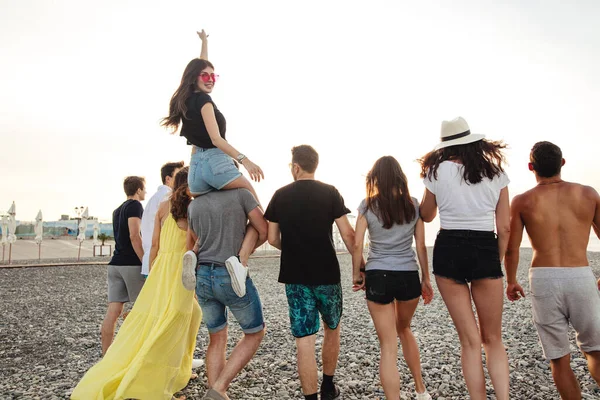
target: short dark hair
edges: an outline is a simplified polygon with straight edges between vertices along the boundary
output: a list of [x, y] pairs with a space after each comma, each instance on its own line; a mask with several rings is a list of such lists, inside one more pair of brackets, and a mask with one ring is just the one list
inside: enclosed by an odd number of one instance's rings
[[131, 196], [135, 195], [138, 189], [144, 189], [145, 183], [145, 178], [137, 176], [129, 176], [124, 179], [123, 185], [126, 196]]
[[315, 149], [311, 146], [307, 145], [300, 145], [292, 148], [292, 163], [297, 163], [301, 168], [303, 170], [309, 173], [314, 173], [318, 165], [319, 161], [319, 156]]
[[184, 161], [179, 161], [181, 162], [171, 162], [164, 164], [161, 168], [161, 175], [162, 183], [164, 184], [166, 183], [166, 179], [169, 175], [169, 177], [174, 177], [173, 173], [176, 169], [180, 169], [184, 167]]
[[534, 170], [538, 176], [547, 178], [557, 176], [561, 171], [563, 158], [561, 149], [556, 145], [547, 141], [536, 142], [531, 150], [530, 155], [530, 161]]

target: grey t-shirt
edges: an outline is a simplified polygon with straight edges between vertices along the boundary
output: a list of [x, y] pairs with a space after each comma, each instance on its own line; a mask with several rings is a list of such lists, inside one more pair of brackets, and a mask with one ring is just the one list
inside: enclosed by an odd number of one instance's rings
[[414, 232], [419, 213], [419, 204], [416, 198], [412, 198], [414, 204], [416, 209], [415, 218], [411, 221], [402, 225], [394, 224], [390, 229], [385, 229], [378, 216], [366, 208], [366, 199], [361, 202], [358, 208], [359, 214], [364, 215], [368, 224], [368, 230], [370, 241], [369, 252], [365, 270], [413, 271], [418, 270], [418, 266], [415, 254], [412, 248]]
[[188, 207], [188, 223], [190, 228], [199, 238], [198, 264], [207, 263], [216, 263], [224, 265], [226, 259], [239, 253], [246, 230], [248, 220], [247, 215], [260, 205], [248, 189], [234, 189], [230, 190], [213, 191], [195, 198]]

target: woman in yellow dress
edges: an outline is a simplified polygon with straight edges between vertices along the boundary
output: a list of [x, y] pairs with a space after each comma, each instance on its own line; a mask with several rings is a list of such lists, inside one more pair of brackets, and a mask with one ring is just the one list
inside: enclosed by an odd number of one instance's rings
[[191, 200], [187, 185], [188, 167], [177, 173], [171, 200], [160, 205], [156, 218], [151, 256], [151, 272], [133, 307], [104, 357], [86, 373], [71, 395], [71, 399], [92, 400], [132, 399], [155, 400], [172, 399], [174, 393], [184, 388], [190, 380], [194, 348], [202, 316], [200, 307], [194, 297], [194, 291], [187, 291], [182, 284], [182, 258], [186, 250], [187, 207]]

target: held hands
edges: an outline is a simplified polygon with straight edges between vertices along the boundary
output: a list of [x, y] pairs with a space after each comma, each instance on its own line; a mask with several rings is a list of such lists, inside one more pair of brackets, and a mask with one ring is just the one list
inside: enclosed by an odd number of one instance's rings
[[365, 290], [365, 273], [361, 271], [357, 273], [353, 273], [353, 283], [352, 290], [355, 292], [361, 290]]
[[255, 182], [260, 182], [261, 179], [264, 179], [264, 174], [262, 170], [259, 166], [255, 164], [247, 158], [245, 158], [241, 164], [245, 167], [249, 174], [252, 180], [257, 181]]
[[433, 289], [431, 283], [429, 279], [425, 279], [422, 281], [421, 288], [421, 294], [424, 301], [424, 304], [428, 304], [432, 301], [434, 293], [433, 294]]
[[199, 33], [197, 30], [197, 33], [199, 37], [202, 41], [206, 41], [206, 40], [209, 35], [208, 36], [204, 30], [203, 28]]
[[519, 300], [521, 297], [525, 298], [525, 294], [523, 288], [517, 283], [509, 283], [506, 290], [507, 298], [511, 301]]

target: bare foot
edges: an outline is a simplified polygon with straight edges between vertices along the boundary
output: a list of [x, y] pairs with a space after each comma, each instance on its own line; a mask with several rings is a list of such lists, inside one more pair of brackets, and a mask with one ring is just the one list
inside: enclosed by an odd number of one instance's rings
[[192, 371], [190, 378], [190, 380], [194, 380], [198, 378], [198, 374], [197, 374], [193, 372]]

